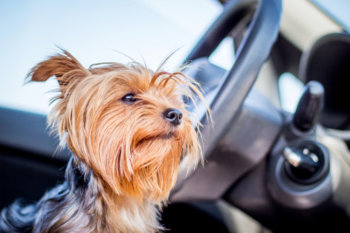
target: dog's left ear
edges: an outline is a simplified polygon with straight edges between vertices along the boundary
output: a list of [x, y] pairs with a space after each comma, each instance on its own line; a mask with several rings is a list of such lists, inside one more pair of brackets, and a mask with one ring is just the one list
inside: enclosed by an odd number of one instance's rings
[[59, 83], [61, 88], [67, 85], [70, 81], [82, 78], [87, 76], [91, 73], [81, 65], [68, 51], [62, 50], [62, 54], [58, 54], [50, 57], [48, 59], [41, 62], [34, 67], [32, 69], [26, 77], [32, 81], [41, 81], [39, 82], [45, 81], [51, 77], [55, 76]]

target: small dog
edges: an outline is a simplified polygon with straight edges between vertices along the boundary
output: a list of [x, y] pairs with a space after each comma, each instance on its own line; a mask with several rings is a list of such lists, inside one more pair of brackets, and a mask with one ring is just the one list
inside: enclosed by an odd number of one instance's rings
[[59, 82], [59, 94], [54, 100], [56, 104], [49, 116], [49, 122], [58, 133], [62, 144], [67, 144], [73, 155], [67, 166], [64, 183], [47, 192], [36, 204], [26, 206], [18, 201], [2, 211], [0, 219], [0, 232], [32, 232], [36, 233], [69, 232], [101, 232], [106, 233], [129, 232], [155, 232], [163, 229], [158, 220], [158, 212], [166, 201], [170, 191], [175, 183], [179, 169], [187, 169], [194, 168], [200, 159], [201, 149], [193, 118], [187, 110], [184, 101], [184, 95], [192, 100], [203, 98], [197, 84], [180, 72], [170, 73], [159, 71], [154, 72], [135, 62], [125, 65], [114, 63], [95, 64], [86, 69], [69, 53], [63, 50], [60, 54], [53, 56], [34, 67], [28, 76], [31, 81], [45, 81], [53, 75]]

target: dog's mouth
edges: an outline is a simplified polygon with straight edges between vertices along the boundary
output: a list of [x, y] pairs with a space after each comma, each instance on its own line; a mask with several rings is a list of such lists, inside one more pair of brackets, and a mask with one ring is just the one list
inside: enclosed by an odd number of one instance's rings
[[175, 137], [175, 132], [169, 132], [165, 134], [160, 134], [152, 136], [146, 137], [142, 139], [136, 143], [136, 147], [137, 147], [145, 143], [150, 141], [161, 140], [167, 140], [171, 139]]

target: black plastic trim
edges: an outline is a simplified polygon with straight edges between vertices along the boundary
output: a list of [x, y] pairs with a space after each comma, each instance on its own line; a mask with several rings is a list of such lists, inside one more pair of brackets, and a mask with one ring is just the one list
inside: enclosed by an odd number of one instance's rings
[[70, 156], [70, 152], [67, 150], [58, 150], [59, 139], [53, 135], [50, 135], [50, 130], [47, 126], [45, 115], [17, 110], [3, 107], [0, 107], [0, 145], [5, 145], [13, 148], [47, 157], [54, 158], [58, 160], [67, 161]]

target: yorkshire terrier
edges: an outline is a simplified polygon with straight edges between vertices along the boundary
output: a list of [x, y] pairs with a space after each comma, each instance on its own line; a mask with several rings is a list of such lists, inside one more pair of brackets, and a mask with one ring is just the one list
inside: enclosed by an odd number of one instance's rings
[[0, 224], [0, 232], [66, 233], [91, 232], [106, 233], [129, 232], [157, 232], [163, 230], [159, 221], [159, 213], [176, 181], [178, 170], [194, 168], [201, 157], [200, 145], [193, 117], [187, 109], [183, 99], [195, 100], [203, 98], [197, 84], [181, 72], [170, 73], [158, 70], [154, 72], [142, 65], [135, 62], [125, 65], [117, 63], [95, 64], [86, 69], [69, 53], [64, 51], [36, 65], [27, 76], [32, 81], [45, 81], [54, 75], [59, 84], [59, 94], [53, 101], [57, 103], [49, 114], [48, 123], [57, 131], [62, 145], [67, 144], [73, 155], [66, 169], [64, 183], [47, 192], [37, 203], [25, 206], [18, 201], [1, 211]]

